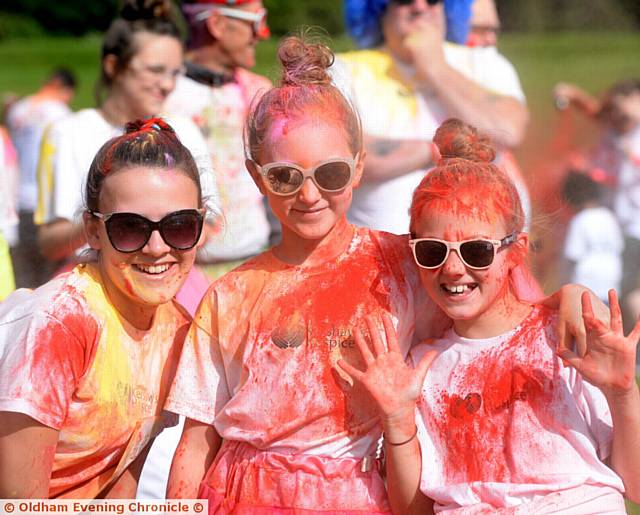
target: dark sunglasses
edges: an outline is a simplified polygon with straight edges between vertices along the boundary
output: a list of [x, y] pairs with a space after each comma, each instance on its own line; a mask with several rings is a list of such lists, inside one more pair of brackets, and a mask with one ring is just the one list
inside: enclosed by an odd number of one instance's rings
[[119, 252], [128, 253], [139, 251], [147, 244], [153, 232], [157, 230], [166, 244], [176, 250], [187, 250], [193, 248], [199, 240], [203, 226], [203, 215], [201, 210], [188, 209], [169, 213], [156, 223], [139, 214], [122, 212], [106, 214], [90, 211], [91, 215], [103, 220], [107, 234], [112, 246]]
[[409, 243], [412, 249], [415, 261], [421, 268], [430, 269], [437, 269], [445, 263], [451, 250], [455, 250], [462, 261], [468, 267], [474, 269], [487, 269], [493, 262], [497, 251], [517, 241], [518, 233], [513, 233], [500, 240], [478, 239], [454, 242], [430, 238], [423, 238], [411, 239]]
[[296, 193], [301, 189], [305, 179], [309, 176], [319, 189], [328, 192], [338, 192], [346, 188], [352, 181], [359, 154], [352, 158], [336, 158], [323, 161], [314, 167], [308, 169], [304, 169], [298, 165], [285, 162], [275, 162], [261, 166], [254, 162], [259, 173], [266, 179], [265, 183], [270, 191], [277, 195], [291, 195]]
[[[413, 4], [415, 0], [391, 0], [391, 3], [398, 5], [404, 6]], [[427, 4], [430, 6], [434, 6], [440, 3], [443, 0], [427, 0]]]

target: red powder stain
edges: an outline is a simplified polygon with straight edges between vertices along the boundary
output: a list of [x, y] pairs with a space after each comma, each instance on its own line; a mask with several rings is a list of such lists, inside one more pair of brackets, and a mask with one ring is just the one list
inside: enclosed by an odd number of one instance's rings
[[[505, 482], [519, 482], [511, 464], [516, 457], [510, 455], [514, 425], [518, 423], [518, 417], [513, 411], [524, 409], [534, 413], [537, 420], [544, 420], [546, 424], [554, 424], [547, 412], [554, 396], [553, 379], [556, 365], [554, 360], [546, 360], [532, 344], [539, 336], [547, 316], [533, 316], [528, 318], [511, 339], [504, 344], [480, 354], [470, 363], [455, 371], [460, 395], [444, 393], [435, 416], [435, 429], [439, 434], [447, 483], [480, 481]], [[515, 433], [522, 437], [522, 428], [518, 427]], [[531, 435], [534, 439], [536, 426], [531, 427]]]

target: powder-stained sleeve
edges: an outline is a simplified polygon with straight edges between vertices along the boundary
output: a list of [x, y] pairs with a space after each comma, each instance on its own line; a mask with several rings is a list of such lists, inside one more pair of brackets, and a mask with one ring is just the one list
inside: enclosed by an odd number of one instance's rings
[[208, 424], [213, 424], [216, 415], [230, 399], [223, 358], [218, 339], [217, 304], [215, 289], [210, 291], [201, 303], [187, 335], [180, 358], [176, 375], [168, 397], [165, 403], [165, 409]]
[[590, 431], [590, 435], [594, 442], [597, 454], [600, 459], [604, 461], [610, 456], [613, 437], [613, 425], [611, 413], [605, 397], [601, 390], [584, 380], [575, 369], [571, 369], [570, 374], [569, 383], [578, 407], [584, 418]]
[[[49, 314], [40, 312], [11, 321], [0, 323], [0, 410], [23, 413], [54, 429], [60, 429], [65, 419], [76, 386], [83, 374], [90, 356], [90, 345], [85, 344], [84, 323], [74, 323], [70, 317], [59, 319]], [[87, 320], [86, 327], [91, 327], [91, 322]], [[80, 330], [81, 334], [75, 334], [76, 329]]]

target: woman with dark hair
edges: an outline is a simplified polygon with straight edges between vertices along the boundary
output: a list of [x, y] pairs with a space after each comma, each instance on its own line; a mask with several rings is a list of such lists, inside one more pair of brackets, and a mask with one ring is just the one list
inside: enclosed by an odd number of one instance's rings
[[[97, 107], [82, 110], [53, 124], [43, 137], [39, 167], [39, 199], [34, 218], [39, 227], [39, 241], [42, 252], [49, 260], [59, 261], [73, 257], [76, 250], [86, 243], [82, 225], [73, 222], [81, 203], [82, 184], [93, 156], [105, 141], [122, 133], [129, 120], [142, 119], [163, 113], [163, 102], [174, 89], [177, 77], [182, 73], [183, 47], [178, 29], [173, 20], [170, 0], [127, 0], [118, 18], [114, 20], [104, 36], [102, 47], [101, 75], [96, 89]], [[171, 117], [170, 122], [183, 142], [198, 161], [203, 160], [207, 172], [201, 178], [205, 196], [213, 196], [215, 187], [206, 145], [196, 125], [187, 118]]]
[[191, 317], [173, 299], [188, 275], [195, 258], [195, 247], [202, 234], [204, 210], [198, 169], [192, 156], [168, 124], [159, 118], [127, 124], [126, 134], [106, 141], [93, 160], [85, 185], [84, 236], [97, 255], [96, 261], [78, 265], [72, 271], [58, 276], [34, 291], [21, 289], [5, 299], [0, 310], [0, 498], [108, 497], [127, 498], [135, 496], [139, 476], [152, 438], [171, 422], [161, 411]]

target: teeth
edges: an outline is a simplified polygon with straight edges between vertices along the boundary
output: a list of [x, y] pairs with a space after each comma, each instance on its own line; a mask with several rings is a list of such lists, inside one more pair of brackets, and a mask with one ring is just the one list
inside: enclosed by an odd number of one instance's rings
[[458, 294], [462, 293], [468, 290], [469, 289], [469, 285], [464, 284], [466, 285], [452, 285], [454, 286], [443, 285], [444, 288], [451, 293]]
[[136, 264], [136, 267], [146, 273], [153, 274], [159, 274], [164, 272], [169, 269], [170, 265], [169, 264], [157, 265], [146, 265]]

